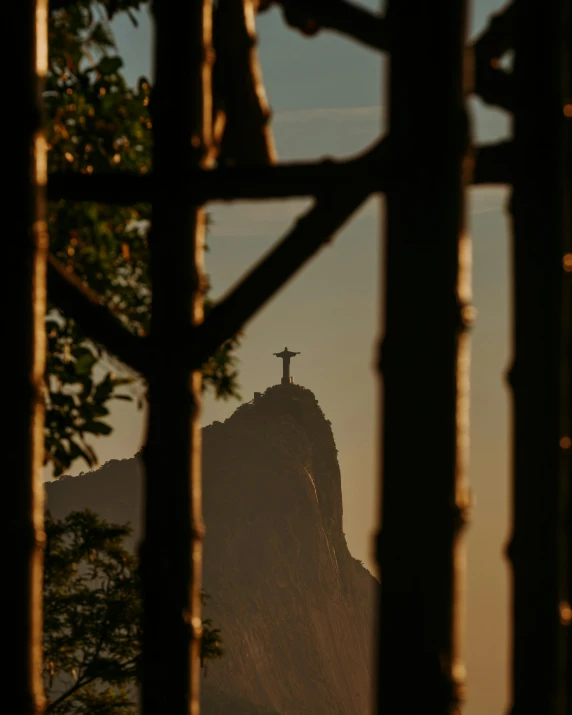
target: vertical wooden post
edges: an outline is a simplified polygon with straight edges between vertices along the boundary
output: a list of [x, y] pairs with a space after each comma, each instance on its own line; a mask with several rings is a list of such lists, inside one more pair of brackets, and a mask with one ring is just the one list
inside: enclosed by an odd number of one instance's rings
[[463, 698], [464, 666], [461, 653], [464, 557], [460, 535], [469, 502], [465, 463], [468, 446], [468, 327], [471, 318], [470, 295], [470, 242], [464, 231], [463, 195], [470, 167], [466, 159], [468, 141], [464, 94], [465, 3], [449, 0], [433, 3], [422, 0], [390, 0], [386, 17], [390, 39], [389, 78], [390, 152], [396, 173], [386, 194], [385, 329], [380, 365], [383, 375], [383, 442], [382, 513], [378, 552], [381, 574], [381, 592], [378, 688], [378, 712], [382, 715], [450, 714], [458, 712]]
[[6, 685], [2, 708], [6, 713], [38, 714], [44, 711], [45, 702], [42, 685], [42, 569], [44, 540], [42, 467], [44, 443], [43, 385], [45, 364], [45, 337], [47, 228], [45, 219], [46, 145], [42, 127], [41, 90], [47, 66], [47, 0], [23, 0], [7, 8], [6, 24], [16, 36], [15, 46], [18, 50], [4, 91], [18, 109], [18, 118], [11, 125], [7, 162], [10, 173], [9, 230], [3, 245], [3, 259], [11, 274], [3, 277], [7, 290], [3, 320], [6, 354], [10, 356], [10, 373], [4, 382], [3, 401], [8, 411], [6, 445], [5, 513], [3, 519], [7, 531], [3, 539], [5, 563], [3, 569], [5, 577], [3, 608], [9, 622], [6, 663], [8, 668], [3, 673]]
[[513, 390], [513, 438], [514, 496], [513, 533], [509, 549], [513, 570], [513, 714], [571, 715], [572, 709], [572, 662], [570, 658], [570, 534], [571, 446], [571, 354], [572, 272], [565, 262], [572, 252], [572, 163], [571, 150], [572, 100], [570, 39], [572, 30], [570, 0], [517, 0], [515, 14], [515, 101], [514, 134], [516, 161], [512, 206], [514, 233], [513, 255], [514, 361], [509, 379]]
[[156, 33], [155, 47], [156, 79], [151, 102], [154, 137], [154, 172], [156, 191], [154, 198], [151, 243], [151, 273], [153, 294], [149, 383], [149, 415], [148, 436], [144, 454], [146, 470], [145, 532], [142, 556], [144, 624], [142, 702], [144, 715], [185, 715], [198, 713], [199, 651], [201, 632], [200, 602], [203, 523], [201, 513], [201, 450], [199, 424], [201, 373], [191, 371], [188, 344], [190, 328], [203, 320], [203, 283], [202, 270], [205, 218], [202, 207], [193, 204], [185, 183], [189, 170], [205, 165], [211, 138], [211, 21], [212, 13], [211, 0], [155, 0], [153, 7]]

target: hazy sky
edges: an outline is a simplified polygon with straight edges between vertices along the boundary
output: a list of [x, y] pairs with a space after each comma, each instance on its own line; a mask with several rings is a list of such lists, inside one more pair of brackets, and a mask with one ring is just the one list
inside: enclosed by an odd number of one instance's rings
[[[379, 333], [381, 256], [380, 251], [380, 201], [372, 198], [329, 248], [324, 249], [249, 325], [239, 354], [241, 391], [245, 401], [281, 379], [281, 362], [271, 355], [285, 346], [302, 353], [291, 362], [294, 380], [313, 391], [333, 428], [342, 472], [344, 507], [344, 527], [351, 552], [372, 568], [371, 537], [376, 525], [376, 465], [377, 380], [372, 367]], [[471, 480], [476, 502], [469, 537], [469, 569], [467, 650], [470, 702], [465, 714], [503, 713], [506, 701], [507, 625], [507, 569], [501, 553], [506, 539], [509, 479], [507, 394], [502, 377], [509, 360], [509, 301], [506, 191], [489, 187], [469, 192], [470, 228], [474, 243], [474, 300], [478, 313], [473, 342]], [[274, 110], [273, 131], [281, 160], [351, 154], [377, 138], [383, 122], [383, 66], [378, 56], [334, 34], [324, 33], [310, 40], [284, 26], [279, 11], [273, 10], [259, 18], [260, 55], [268, 97]], [[206, 263], [215, 296], [223, 294], [243, 272], [286, 231], [292, 220], [309, 201], [212, 205], [213, 224]], [[118, 402], [113, 414], [114, 434], [95, 443], [101, 461], [132, 456], [143, 440], [144, 415], [129, 404]], [[143, 14], [137, 30], [124, 18], [115, 23], [119, 47], [126, 60], [126, 73], [129, 81], [150, 73], [151, 34], [148, 17]], [[505, 136], [510, 132], [507, 116], [473, 102], [474, 136], [483, 142]], [[237, 406], [237, 402], [219, 403], [209, 399], [204, 406], [203, 424], [227, 418]], [[472, 7], [471, 33], [479, 32], [489, 14], [501, 4], [491, 0], [481, 0]], [[364, 2], [375, 10], [377, 2]]]

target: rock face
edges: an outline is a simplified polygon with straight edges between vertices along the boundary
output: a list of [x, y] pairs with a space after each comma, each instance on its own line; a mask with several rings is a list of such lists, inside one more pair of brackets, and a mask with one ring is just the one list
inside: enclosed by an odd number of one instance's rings
[[[204, 715], [232, 712], [236, 715], [365, 715], [370, 712], [372, 668], [372, 629], [378, 583], [348, 551], [342, 527], [341, 479], [332, 431], [312, 392], [297, 385], [274, 386], [239, 409], [224, 423], [215, 423], [203, 430], [204, 514], [207, 531], [204, 554], [204, 587], [211, 596], [206, 613], [222, 631], [226, 657], [212, 664], [202, 682]], [[140, 532], [142, 470], [138, 459], [109, 463], [96, 472], [47, 485], [48, 505], [54, 516], [62, 516], [70, 510], [89, 507], [111, 522], [132, 522], [135, 540]]]

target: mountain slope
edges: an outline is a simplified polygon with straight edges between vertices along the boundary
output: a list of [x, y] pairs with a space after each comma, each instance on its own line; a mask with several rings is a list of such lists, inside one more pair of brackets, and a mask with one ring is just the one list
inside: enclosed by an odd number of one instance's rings
[[[241, 702], [245, 713], [264, 715], [365, 715], [369, 712], [373, 613], [378, 584], [365, 568], [350, 555], [343, 535], [341, 480], [332, 430], [312, 392], [297, 385], [278, 385], [238, 408], [225, 423], [215, 423], [203, 430], [204, 514], [207, 530], [204, 559], [204, 586], [211, 596], [206, 612], [222, 631], [226, 656], [210, 666], [204, 685], [203, 703], [205, 715], [217, 715]], [[136, 540], [140, 532], [142, 466], [137, 459], [109, 463], [96, 472], [75, 478], [66, 478], [47, 487], [49, 509], [58, 517], [72, 509], [90, 507], [110, 521], [133, 523]]]

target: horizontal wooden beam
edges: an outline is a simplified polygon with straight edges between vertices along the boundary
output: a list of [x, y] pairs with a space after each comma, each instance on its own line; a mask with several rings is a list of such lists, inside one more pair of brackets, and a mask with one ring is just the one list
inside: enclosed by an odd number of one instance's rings
[[[328, 159], [317, 162], [296, 162], [267, 166], [247, 166], [225, 167], [196, 171], [188, 177], [188, 194], [201, 203], [212, 201], [268, 200], [314, 196], [338, 186], [358, 183], [372, 192], [385, 191], [391, 180], [391, 174], [387, 171], [380, 173], [377, 164], [381, 145], [381, 141], [371, 149], [351, 159], [337, 160]], [[89, 201], [119, 205], [128, 205], [151, 202], [155, 188], [153, 177], [122, 173], [88, 175], [68, 173], [56, 173], [49, 176], [48, 195], [49, 200]], [[509, 142], [495, 145], [475, 147], [476, 169], [473, 183], [510, 183], [512, 175], [509, 162], [511, 155]]]
[[[318, 162], [296, 162], [263, 166], [224, 166], [213, 169], [197, 169], [187, 177], [188, 195], [203, 204], [210, 201], [261, 200], [315, 196], [326, 188], [340, 184], [360, 182], [371, 186], [373, 190], [384, 190], [372, 169], [379, 150], [378, 144], [359, 156], [341, 160], [326, 159]], [[132, 205], [138, 203], [151, 203], [155, 190], [153, 175], [141, 176], [127, 173], [97, 174], [57, 173], [50, 175], [48, 183], [48, 200], [90, 201], [119, 205]]]

